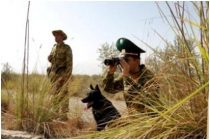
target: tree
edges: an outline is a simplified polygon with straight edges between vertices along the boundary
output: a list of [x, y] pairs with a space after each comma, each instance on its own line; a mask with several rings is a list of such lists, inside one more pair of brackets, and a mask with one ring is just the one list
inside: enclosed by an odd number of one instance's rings
[[11, 77], [12, 72], [13, 74], [12, 68], [9, 64], [8, 62], [4, 64], [3, 65], [1, 72], [1, 83], [3, 79], [4, 81], [5, 79], [5, 81], [10, 79]]
[[109, 45], [107, 42], [101, 45], [101, 48], [98, 49], [99, 55], [98, 60], [102, 63], [100, 64], [102, 68], [102, 73], [105, 73], [106, 69], [106, 65], [105, 67], [104, 62], [105, 59], [118, 56], [120, 52], [118, 51], [114, 45], [115, 44]]

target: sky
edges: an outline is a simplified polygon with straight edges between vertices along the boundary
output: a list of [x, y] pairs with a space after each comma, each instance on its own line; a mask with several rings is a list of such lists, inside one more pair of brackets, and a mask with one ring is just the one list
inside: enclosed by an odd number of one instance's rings
[[[89, 75], [101, 73], [100, 61], [98, 59], [99, 54], [98, 49], [106, 42], [110, 44], [115, 43], [119, 37], [126, 37], [132, 41], [148, 53], [142, 55], [142, 63], [144, 63], [144, 59], [151, 55], [151, 50], [140, 41], [140, 39], [154, 47], [160, 47], [164, 45], [164, 42], [154, 32], [154, 30], [170, 41], [174, 40], [174, 35], [167, 24], [161, 17], [155, 2], [150, 1], [146, 2], [140, 1], [131, 1], [133, 2], [125, 1], [79, 1], [81, 2], [73, 1], [31, 1], [29, 15], [29, 72], [46, 73], [46, 68], [51, 64], [46, 60], [55, 42], [52, 34], [52, 30], [62, 29], [67, 34], [68, 38], [65, 42], [71, 46], [73, 53], [73, 74], [87, 74]], [[0, 15], [1, 19], [0, 26], [1, 32], [0, 36], [1, 40], [1, 69], [3, 64], [8, 62], [9, 64], [15, 72], [21, 72], [23, 65], [23, 57], [24, 45], [25, 31], [28, 1], [6, 0], [0, 0]], [[157, 2], [162, 6], [165, 12], [165, 2]]]

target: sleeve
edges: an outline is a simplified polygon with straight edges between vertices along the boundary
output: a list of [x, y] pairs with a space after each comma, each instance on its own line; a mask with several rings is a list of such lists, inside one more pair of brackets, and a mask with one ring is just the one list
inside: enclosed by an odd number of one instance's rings
[[68, 75], [71, 75], [72, 74], [73, 62], [73, 56], [71, 48], [69, 46], [66, 48], [68, 48], [66, 52], [66, 68]]
[[49, 56], [48, 57], [48, 61], [51, 62], [52, 62], [53, 54], [54, 50], [54, 46], [56, 45], [54, 45], [51, 51]]
[[52, 62], [52, 54], [50, 52], [50, 55], [48, 57], [48, 61], [51, 62]]
[[115, 80], [114, 78], [114, 74], [107, 74], [104, 80], [103, 81], [103, 86], [105, 91], [111, 93], [115, 94], [116, 93], [123, 90], [124, 88], [123, 82], [123, 78], [121, 77], [119, 77], [119, 78]]
[[48, 61], [52, 63], [53, 56], [55, 52], [56, 46], [56, 44], [54, 44], [49, 56], [48, 57]]

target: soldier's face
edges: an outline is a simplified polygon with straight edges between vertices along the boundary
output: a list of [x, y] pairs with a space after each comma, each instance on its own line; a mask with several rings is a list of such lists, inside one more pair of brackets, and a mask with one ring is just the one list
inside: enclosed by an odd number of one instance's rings
[[130, 74], [131, 73], [135, 72], [138, 67], [139, 67], [140, 61], [141, 60], [131, 57], [127, 57], [125, 60], [129, 66], [130, 70]]
[[55, 40], [58, 44], [59, 43], [63, 42], [63, 36], [59, 34], [55, 36]]

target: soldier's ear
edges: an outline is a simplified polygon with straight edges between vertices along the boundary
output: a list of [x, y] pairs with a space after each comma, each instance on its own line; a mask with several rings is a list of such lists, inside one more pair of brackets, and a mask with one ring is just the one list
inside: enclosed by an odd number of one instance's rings
[[91, 83], [90, 85], [90, 89], [94, 90], [94, 89]]
[[97, 84], [95, 88], [96, 90], [100, 91], [98, 84]]

